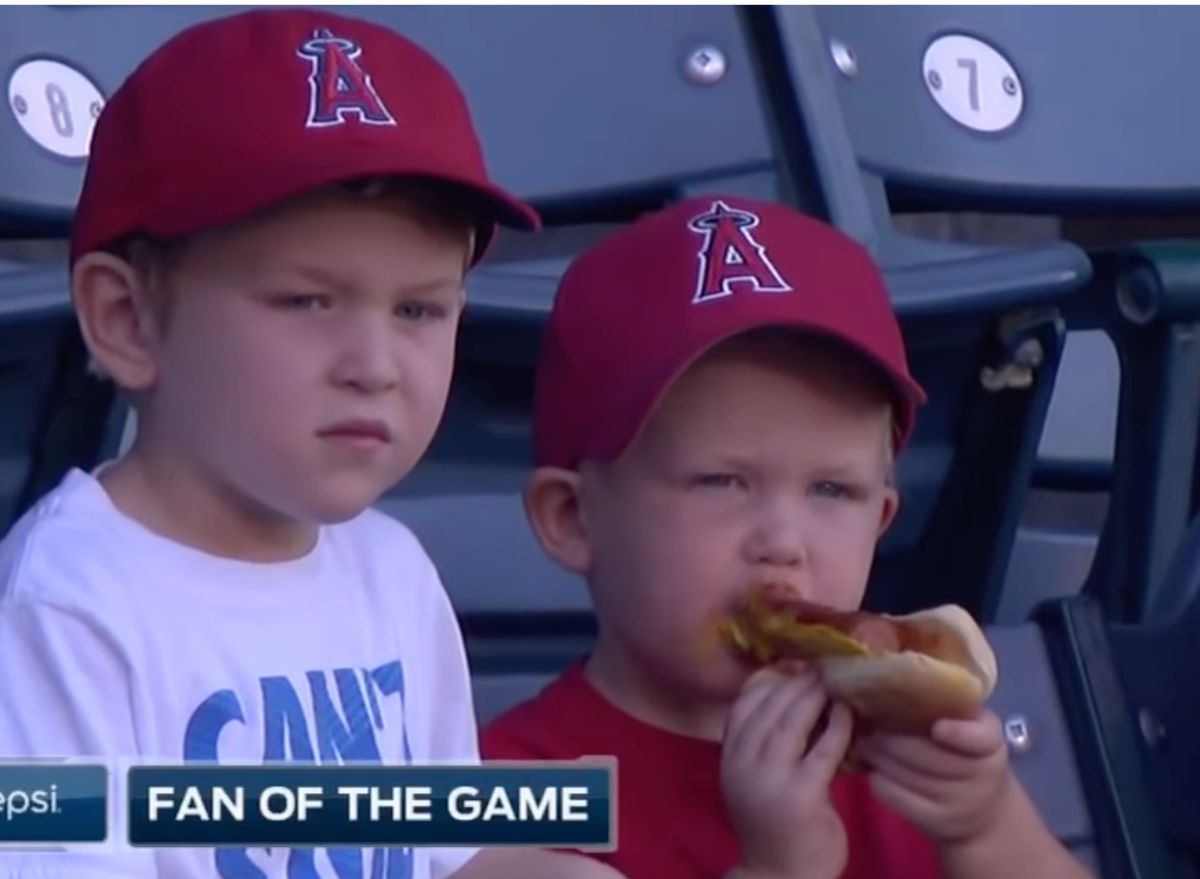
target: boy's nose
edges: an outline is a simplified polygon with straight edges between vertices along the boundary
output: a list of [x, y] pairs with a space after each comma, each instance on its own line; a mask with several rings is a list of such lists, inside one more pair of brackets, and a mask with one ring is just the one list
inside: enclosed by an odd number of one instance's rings
[[334, 371], [333, 377], [336, 384], [364, 393], [380, 393], [394, 388], [400, 382], [400, 372], [395, 354], [394, 341], [387, 331], [364, 322], [345, 335]]
[[801, 544], [794, 541], [788, 542], [780, 540], [779, 541], [761, 542], [754, 552], [752, 560], [756, 566], [767, 568], [792, 568], [801, 566], [805, 559], [806, 555]]
[[774, 504], [772, 509], [765, 510], [750, 534], [747, 545], [747, 549], [750, 560], [756, 567], [771, 568], [791, 568], [802, 566], [807, 560], [806, 537], [803, 515], [789, 504]]

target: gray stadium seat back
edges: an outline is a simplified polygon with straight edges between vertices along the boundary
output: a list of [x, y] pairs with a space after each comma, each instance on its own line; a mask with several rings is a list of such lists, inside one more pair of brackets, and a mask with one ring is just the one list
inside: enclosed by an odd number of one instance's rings
[[987, 633], [997, 656], [1000, 673], [989, 707], [998, 715], [1005, 726], [1010, 745], [1010, 759], [1016, 774], [1037, 805], [1050, 830], [1087, 864], [1095, 865], [1094, 831], [1077, 766], [1072, 757], [1071, 734], [1063, 708], [1058, 688], [1040, 630], [1033, 624], [988, 626]]
[[6, 414], [0, 421], [0, 516], [7, 522], [19, 505], [30, 471], [37, 443], [37, 434], [52, 384], [64, 326], [63, 314], [43, 308], [51, 289], [62, 290], [61, 280], [30, 269], [15, 267], [0, 271], [0, 410]]
[[[527, 9], [495, 7], [339, 7], [337, 11], [379, 21], [412, 37], [450, 67], [466, 90], [495, 178], [527, 198], [551, 204], [676, 189], [687, 183], [753, 174], [770, 166], [771, 151], [735, 9], [701, 6], [693, 9], [598, 7]], [[161, 42], [192, 23], [238, 10], [197, 7], [148, 7], [136, 10], [80, 7], [16, 7], [6, 10], [0, 37], [0, 69], [12, 70], [30, 61], [48, 59], [72, 67], [106, 97]], [[81, 180], [82, 160], [56, 154], [26, 135], [12, 111], [0, 115], [0, 212], [66, 222], [72, 212]], [[688, 54], [714, 41], [722, 47], [726, 72], [718, 84], [706, 85], [688, 76]], [[37, 76], [22, 97], [28, 114], [45, 113], [47, 82]], [[67, 107], [80, 128], [89, 122], [90, 106]]]
[[[1200, 137], [1200, 122], [1185, 108], [1200, 84], [1200, 71], [1191, 61], [1197, 21], [1193, 10], [1131, 7], [1073, 9], [979, 6], [862, 8], [825, 6], [815, 12], [827, 43], [840, 45], [854, 57], [854, 74], [836, 76], [845, 121], [863, 166], [887, 180], [945, 194], [972, 193], [975, 205], [987, 194], [1004, 203], [1022, 205], [1038, 200], [1076, 206], [1089, 203], [1190, 204], [1200, 200], [1200, 171], [1192, 147]], [[943, 110], [935, 96], [957, 108], [958, 119]], [[1015, 79], [1007, 89], [1004, 78], [1012, 73]], [[1137, 138], [1137, 149], [1129, 149], [1131, 135]]]
[[0, 520], [6, 528], [48, 485], [48, 480], [62, 475], [53, 464], [58, 457], [81, 459], [91, 445], [104, 443], [111, 418], [112, 388], [84, 372], [85, 356], [69, 305], [62, 265], [45, 266], [36, 263], [11, 261], [0, 265], [0, 409], [5, 413], [0, 426]]

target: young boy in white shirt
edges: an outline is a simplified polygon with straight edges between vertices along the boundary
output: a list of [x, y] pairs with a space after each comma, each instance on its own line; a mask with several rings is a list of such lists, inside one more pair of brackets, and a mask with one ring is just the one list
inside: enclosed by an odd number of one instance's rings
[[[490, 182], [464, 97], [448, 72], [425, 51], [385, 28], [323, 11], [266, 9], [201, 23], [167, 41], [115, 92], [98, 121], [71, 242], [71, 290], [79, 322], [95, 364], [131, 399], [139, 423], [130, 452], [92, 473], [74, 470], [18, 522], [0, 546], [0, 756], [69, 756], [223, 763], [478, 762], [476, 728], [462, 639], [435, 567], [407, 527], [367, 508], [414, 467], [435, 434], [448, 395], [467, 270], [479, 259], [498, 223], [536, 229], [537, 214]], [[15, 877], [351, 877], [612, 876], [581, 859], [544, 853], [433, 849], [181, 849], [89, 853], [0, 853], [0, 875]]]

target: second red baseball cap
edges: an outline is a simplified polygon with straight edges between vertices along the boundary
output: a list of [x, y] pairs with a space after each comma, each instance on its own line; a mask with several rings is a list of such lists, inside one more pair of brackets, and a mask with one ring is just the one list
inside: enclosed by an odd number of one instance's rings
[[477, 197], [484, 227], [475, 255], [481, 254], [497, 223], [529, 230], [540, 226], [536, 211], [491, 182], [464, 94], [450, 73], [423, 48], [382, 25], [315, 9], [259, 9], [202, 22], [173, 36], [139, 66], [108, 101], [97, 122], [72, 234], [71, 262], [90, 250], [105, 248], [134, 232], [167, 239], [227, 224], [284, 199], [328, 184], [359, 178], [415, 175], [457, 184]]
[[903, 446], [911, 434], [916, 407], [925, 401], [925, 392], [910, 374], [901, 332], [882, 274], [865, 248], [836, 229], [781, 204], [734, 197], [705, 197], [686, 200], [628, 225], [584, 253], [569, 268], [560, 283], [544, 337], [534, 400], [534, 452], [536, 465], [576, 468], [582, 460], [612, 461], [621, 455], [676, 377], [714, 345], [740, 333], [767, 326], [788, 327], [834, 337], [863, 355], [889, 380], [896, 402], [896, 445]]

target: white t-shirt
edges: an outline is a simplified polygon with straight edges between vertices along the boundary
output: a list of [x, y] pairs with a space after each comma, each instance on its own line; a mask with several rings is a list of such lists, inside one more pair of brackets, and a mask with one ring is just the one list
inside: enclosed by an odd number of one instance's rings
[[[304, 558], [284, 563], [258, 564], [215, 557], [156, 535], [119, 511], [94, 476], [76, 470], [26, 514], [0, 543], [0, 757], [78, 755], [163, 761], [276, 762], [477, 763], [479, 759], [468, 669], [457, 621], [433, 564], [409, 529], [384, 514], [369, 510], [349, 522], [321, 529], [318, 545]], [[167, 877], [383, 879], [438, 879], [455, 871], [475, 853], [473, 849], [225, 850], [175, 848], [150, 850], [124, 848], [118, 851], [22, 854], [0, 852], [0, 877]], [[126, 826], [118, 794], [119, 824], [110, 823], [110, 837], [125, 838]]]

